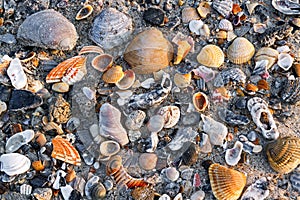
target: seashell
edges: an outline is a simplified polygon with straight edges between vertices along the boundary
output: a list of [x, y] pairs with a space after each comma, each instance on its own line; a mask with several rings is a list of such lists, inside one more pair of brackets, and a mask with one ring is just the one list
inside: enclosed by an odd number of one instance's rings
[[278, 56], [278, 60], [277, 62], [278, 66], [282, 68], [282, 69], [286, 71], [290, 69], [293, 64], [294, 60], [294, 59], [290, 54], [286, 53], [280, 53]]
[[112, 66], [113, 62], [113, 57], [111, 55], [107, 54], [101, 54], [97, 56], [92, 60], [92, 63], [91, 63], [94, 68], [95, 69], [101, 72], [103, 72], [107, 70], [108, 68]]
[[268, 61], [267, 68], [267, 69], [271, 68], [276, 61], [278, 57], [279, 53], [276, 50], [269, 47], [263, 47], [259, 49], [255, 55], [254, 60], [257, 62], [262, 60], [266, 60]]
[[269, 74], [267, 70], [269, 68], [267, 68], [269, 65], [269, 61], [267, 60], [259, 60], [261, 61], [257, 61], [255, 64], [254, 71], [253, 69], [252, 75], [259, 75], [263, 78], [268, 78], [269, 76]]
[[163, 116], [164, 120], [164, 128], [171, 128], [177, 124], [180, 118], [180, 109], [176, 106], [164, 106], [158, 110], [157, 114]]
[[295, 63], [293, 66], [293, 68], [297, 77], [300, 77], [300, 63]]
[[247, 40], [246, 38], [242, 37], [237, 37], [228, 48], [227, 55], [229, 60], [234, 63], [237, 64], [242, 64], [248, 62], [253, 56], [255, 52], [255, 49], [252, 43]]
[[86, 87], [82, 87], [82, 91], [89, 100], [95, 100], [96, 98], [96, 91], [91, 89], [92, 88]]
[[213, 0], [212, 6], [216, 11], [224, 17], [226, 18], [231, 12], [233, 7], [233, 3], [232, 0], [215, 0], [214, 2]]
[[44, 10], [33, 14], [26, 18], [24, 22], [21, 25], [18, 30], [17, 36], [18, 40], [24, 44], [30, 46], [36, 46], [44, 48], [56, 49], [61, 50], [71, 50], [75, 47], [78, 36], [75, 28], [73, 24], [67, 19], [62, 15], [56, 11], [52, 10]]
[[101, 106], [99, 114], [99, 118], [100, 134], [101, 135], [105, 137], [111, 138], [115, 140], [122, 146], [126, 145], [129, 141], [126, 130], [123, 127], [120, 121], [121, 119], [121, 112], [116, 108], [110, 104], [106, 103]]
[[46, 168], [45, 167], [42, 162], [43, 161], [40, 160], [32, 162], [32, 166], [34, 170], [35, 169], [37, 171], [42, 171]]
[[63, 82], [56, 82], [58, 83], [54, 83], [52, 86], [52, 90], [60, 93], [65, 93], [69, 91], [69, 85], [67, 83]]
[[233, 27], [232, 23], [228, 20], [226, 19], [222, 19], [219, 23], [218, 28], [222, 30], [229, 31], [233, 31]]
[[26, 195], [30, 195], [32, 191], [32, 186], [27, 184], [22, 184], [20, 187], [20, 194]]
[[116, 181], [117, 185], [125, 185], [129, 188], [138, 187], [145, 187], [149, 185], [149, 183], [148, 183], [142, 179], [137, 179], [130, 176], [126, 171], [122, 164], [122, 160], [121, 156], [118, 155], [112, 156], [106, 165], [106, 171], [107, 175], [113, 176]]
[[124, 54], [124, 58], [129, 64], [132, 68], [135, 73], [140, 74], [149, 74], [160, 70], [168, 66], [173, 56], [173, 47], [169, 41], [165, 39], [162, 33], [158, 29], [152, 28], [142, 32], [135, 36], [135, 37], [127, 47]]
[[220, 30], [220, 31], [216, 33], [216, 38], [219, 39], [226, 39], [227, 37], [227, 32], [222, 30]]
[[208, 40], [210, 36], [210, 29], [208, 25], [206, 24], [205, 23], [201, 29], [200, 28], [200, 33], [201, 37]]
[[181, 16], [182, 21], [184, 24], [188, 23], [193, 20], [197, 20], [201, 18], [199, 16], [196, 9], [192, 7], [186, 7], [182, 9], [181, 13], [182, 17]]
[[139, 164], [142, 169], [147, 170], [153, 170], [156, 166], [158, 158], [156, 154], [152, 153], [142, 153], [139, 158]]
[[106, 190], [102, 183], [99, 182], [99, 178], [100, 179], [98, 176], [94, 176], [88, 180], [85, 186], [85, 194], [88, 199], [101, 199], [105, 197], [106, 195]]
[[86, 73], [86, 58], [82, 56], [75, 56], [64, 61], [59, 64], [54, 68], [50, 71], [46, 78], [46, 83], [53, 83], [62, 81], [70, 85], [72, 85], [76, 82], [80, 81]]
[[169, 167], [165, 170], [166, 176], [169, 180], [170, 180], [174, 182], [179, 178], [180, 174], [178, 170], [174, 167]]
[[197, 10], [199, 14], [202, 18], [206, 18], [208, 14], [212, 13], [211, 12], [211, 8], [209, 3], [205, 1], [202, 1], [197, 8]]
[[253, 2], [255, 3], [250, 3], [246, 4], [247, 9], [250, 15], [252, 15], [255, 9], [258, 5], [261, 5], [257, 2]]
[[195, 192], [191, 195], [190, 200], [204, 200], [205, 196], [205, 192], [201, 190], [199, 190]]
[[225, 108], [221, 107], [219, 107], [218, 110], [218, 115], [222, 121], [223, 121], [231, 125], [236, 125], [234, 126], [242, 125], [246, 125], [250, 123], [250, 121], [246, 116], [242, 115], [235, 114], [235, 113]]
[[219, 73], [214, 80], [214, 86], [217, 87], [221, 87], [225, 85], [226, 85], [231, 82], [232, 83], [235, 85], [239, 84], [244, 84], [246, 81], [246, 76], [242, 70], [238, 68], [226, 68]]
[[133, 130], [137, 130], [142, 126], [146, 116], [146, 113], [144, 111], [140, 110], [135, 110], [129, 114], [127, 119], [125, 123], [125, 125], [128, 129]]
[[209, 135], [210, 140], [211, 144], [220, 146], [224, 143], [223, 142], [227, 135], [228, 131], [227, 127], [221, 123], [216, 121], [213, 119], [209, 117], [202, 114], [201, 115], [201, 116], [203, 123], [202, 127], [203, 131]]
[[270, 143], [266, 145], [266, 154], [270, 165], [273, 169], [279, 173], [285, 174], [289, 173], [297, 167], [300, 163], [300, 139], [296, 137], [292, 137], [288, 136], [289, 137], [280, 138], [275, 141]]
[[121, 90], [126, 90], [128, 89], [134, 84], [135, 80], [135, 75], [134, 71], [129, 69], [124, 72], [124, 75], [122, 79], [116, 83], [116, 86]]
[[161, 131], [164, 126], [164, 117], [160, 115], [152, 115], [147, 124], [147, 127], [150, 132], [157, 132]]
[[217, 164], [212, 164], [209, 168], [209, 176], [210, 182], [214, 196], [219, 200], [225, 200], [229, 199], [233, 200], [237, 200], [240, 196], [246, 184], [246, 176], [242, 173], [233, 169], [228, 168], [224, 166]]
[[193, 104], [195, 108], [198, 112], [202, 112], [205, 111], [206, 107], [210, 105], [209, 104], [208, 98], [205, 93], [200, 92], [198, 92], [193, 95]]
[[151, 148], [147, 149], [146, 148], [146, 152], [150, 153], [155, 151], [157, 147], [158, 141], [159, 143], [159, 139], [157, 133], [158, 132], [151, 132], [151, 137], [150, 135], [151, 143]]
[[233, 148], [231, 149], [227, 149], [225, 155], [225, 160], [228, 165], [234, 166], [238, 163], [241, 158], [241, 154], [243, 149], [243, 143], [242, 143], [238, 141], [236, 141]]
[[25, 110], [35, 108], [41, 105], [43, 102], [41, 97], [32, 93], [32, 92], [25, 90], [13, 90], [9, 101], [8, 108], [11, 111]]
[[90, 34], [90, 38], [98, 45], [105, 49], [111, 49], [120, 45], [128, 41], [133, 29], [132, 23], [132, 19], [127, 15], [113, 8], [106, 8], [108, 9], [103, 9], [99, 15], [95, 17], [92, 28]]
[[33, 196], [38, 200], [51, 200], [52, 196], [52, 189], [50, 188], [35, 188], [33, 192]]
[[87, 4], [85, 5], [80, 9], [76, 15], [75, 19], [78, 20], [86, 19], [87, 17], [91, 15], [93, 11], [93, 7], [91, 5]]
[[231, 41], [235, 39], [237, 36], [234, 32], [235, 31], [228, 31], [227, 34], [227, 41]]
[[171, 197], [169, 195], [165, 194], [164, 194], [161, 196], [160, 197], [158, 200], [171, 200]]
[[[194, 52], [194, 47], [195, 43], [193, 38], [190, 36], [182, 34], [184, 33], [178, 32], [174, 37], [172, 40], [172, 42], [179, 46], [180, 42], [182, 43], [183, 41], [183, 43], [188, 42], [188, 43], [191, 47], [190, 48], [190, 52]], [[187, 46], [187, 44], [183, 45], [186, 46]], [[185, 49], [184, 47], [183, 49]]]
[[51, 157], [73, 165], [80, 166], [81, 164], [81, 159], [78, 152], [75, 148], [68, 140], [63, 138], [60, 136], [56, 136], [56, 137], [52, 139], [53, 149], [51, 155]]
[[215, 73], [211, 68], [207, 68], [207, 67], [200, 65], [202, 66], [200, 66], [197, 68], [193, 70], [192, 70], [196, 76], [198, 76], [202, 78], [202, 80], [203, 78], [205, 82], [208, 82], [214, 79], [215, 77]]
[[189, 86], [191, 81], [191, 73], [185, 74], [176, 73], [174, 76], [174, 82], [177, 87], [181, 88], [185, 88]]
[[286, 80], [283, 85], [283, 88], [285, 89], [282, 90], [280, 95], [282, 100], [285, 102], [291, 103], [293, 104], [297, 103], [300, 99], [300, 78], [298, 77], [294, 79], [296, 80]]
[[29, 129], [15, 134], [8, 139], [6, 143], [6, 147], [5, 148], [7, 153], [11, 153], [16, 151], [20, 148], [25, 144], [29, 143], [34, 137], [34, 131]]
[[162, 9], [153, 7], [152, 7], [148, 8], [148, 9], [144, 11], [143, 18], [145, 21], [153, 25], [157, 25], [160, 26], [164, 25], [165, 17], [165, 13]]
[[177, 45], [177, 49], [176, 56], [174, 60], [174, 64], [179, 64], [182, 60], [183, 59], [185, 58], [190, 51], [192, 47], [188, 41], [187, 40], [181, 41], [181, 40], [176, 43]]
[[279, 133], [276, 126], [275, 122], [266, 102], [262, 99], [258, 97], [254, 97], [250, 99], [249, 99], [247, 103], [247, 107], [251, 114], [252, 118], [254, 122], [261, 131], [264, 137], [269, 140], [275, 140], [279, 137]]
[[87, 46], [81, 47], [83, 48], [79, 51], [78, 55], [86, 54], [91, 53], [104, 54], [104, 51], [98, 46], [90, 45], [92, 46]]
[[6, 103], [0, 100], [0, 117], [1, 115], [1, 114], [5, 112], [7, 110], [7, 106]]
[[248, 83], [245, 88], [247, 90], [245, 91], [253, 92], [257, 92], [258, 91], [258, 87], [255, 85], [251, 83]]
[[21, 174], [29, 170], [31, 165], [31, 161], [25, 156], [21, 154], [17, 153], [9, 153], [7, 154], [2, 154], [0, 157], [0, 161], [1, 165], [0, 170], [6, 173], [7, 175], [12, 176], [16, 175]]
[[300, 13], [300, 8], [299, 1], [289, 0], [272, 0], [272, 5], [275, 9], [284, 14], [289, 15], [299, 15]]
[[202, 28], [204, 24], [202, 20], [191, 20], [189, 23], [189, 29], [193, 34], [200, 35], [200, 31]]
[[149, 78], [145, 80], [139, 85], [142, 87], [146, 89], [148, 89], [152, 87], [155, 83], [155, 82], [154, 78]]
[[114, 141], [110, 140], [106, 141], [105, 141], [100, 144], [100, 153], [105, 156], [112, 156], [116, 154], [120, 151], [120, 147], [118, 143]]
[[241, 200], [246, 200], [250, 198], [250, 199], [259, 200], [263, 200], [267, 198], [269, 196], [268, 183], [267, 179], [265, 177], [261, 177], [261, 178], [257, 180], [247, 188], [247, 189], [243, 194], [241, 198]]
[[66, 186], [61, 186], [58, 188], [56, 189], [60, 189], [60, 191], [64, 199], [69, 199], [73, 197], [71, 197], [73, 190], [73, 188], [69, 185], [64, 185]]
[[220, 67], [224, 62], [224, 54], [223, 52], [218, 46], [214, 45], [205, 45], [207, 46], [203, 47], [197, 57], [197, 60], [199, 63], [208, 67]]
[[292, 19], [291, 22], [292, 24], [298, 27], [300, 27], [300, 18], [298, 17], [296, 17]]
[[17, 89], [21, 89], [25, 87], [27, 84], [27, 77], [22, 67], [22, 65], [19, 59], [18, 58], [14, 58], [16, 59], [11, 60], [10, 64], [7, 70], [7, 74], [9, 77], [14, 88], [15, 87]]
[[121, 66], [115, 66], [108, 69], [108, 70], [104, 72], [102, 76], [102, 80], [107, 83], [116, 83], [121, 80], [124, 77], [124, 73]]

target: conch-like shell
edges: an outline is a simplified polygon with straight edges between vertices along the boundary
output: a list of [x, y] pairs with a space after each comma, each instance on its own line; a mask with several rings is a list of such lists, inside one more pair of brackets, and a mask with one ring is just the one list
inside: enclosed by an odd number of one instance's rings
[[158, 110], [157, 114], [162, 115], [164, 118], [164, 128], [170, 128], [176, 125], [178, 122], [180, 118], [180, 109], [176, 106], [164, 106]]
[[228, 168], [224, 166], [217, 164], [212, 164], [209, 168], [209, 174], [210, 182], [214, 196], [219, 200], [237, 200], [240, 196], [246, 184], [246, 178], [245, 174], [242, 173], [233, 169]]
[[279, 54], [278, 51], [269, 47], [263, 47], [259, 49], [255, 55], [254, 60], [257, 62], [262, 60], [266, 60], [268, 61], [267, 68], [267, 69], [271, 68], [276, 61], [278, 57]]
[[225, 155], [225, 160], [227, 164], [232, 166], [236, 165], [239, 161], [241, 157], [241, 155], [243, 148], [243, 143], [242, 143], [239, 141], [237, 141], [232, 149], [227, 149]]
[[193, 104], [196, 110], [200, 112], [203, 112], [209, 104], [208, 98], [207, 95], [201, 92], [198, 92], [193, 95]]
[[104, 82], [109, 83], [116, 83], [122, 79], [124, 75], [124, 73], [121, 66], [116, 66], [109, 68], [105, 73], [104, 71], [102, 78]]
[[124, 54], [124, 58], [130, 65], [135, 73], [140, 74], [149, 74], [155, 72], [168, 66], [173, 56], [173, 47], [169, 41], [165, 39], [162, 33], [158, 29], [152, 28], [140, 33], [133, 39], [126, 49]]
[[246, 38], [242, 37], [237, 37], [228, 48], [227, 56], [230, 61], [236, 64], [242, 64], [248, 62], [253, 56], [255, 52], [255, 49], [252, 43], [247, 40]]
[[121, 112], [116, 108], [110, 104], [106, 103], [101, 106], [99, 114], [99, 118], [100, 134], [105, 137], [111, 138], [115, 140], [120, 143], [121, 147], [122, 146], [126, 145], [129, 141], [126, 130], [123, 127], [120, 121], [121, 119]]
[[9, 153], [7, 154], [2, 154], [0, 157], [0, 170], [6, 173], [7, 175], [12, 176], [24, 173], [25, 172], [29, 169], [31, 165], [31, 161], [25, 156], [21, 154], [17, 153]]
[[208, 67], [220, 67], [224, 62], [224, 54], [223, 52], [218, 46], [214, 45], [205, 45], [207, 46], [203, 47], [197, 57], [197, 60], [199, 63]]
[[297, 167], [300, 163], [300, 139], [296, 137], [291, 137], [287, 136], [289, 137], [280, 138], [277, 140], [266, 145], [266, 155], [267, 155], [270, 166], [276, 171], [280, 173], [286, 174], [289, 173]]

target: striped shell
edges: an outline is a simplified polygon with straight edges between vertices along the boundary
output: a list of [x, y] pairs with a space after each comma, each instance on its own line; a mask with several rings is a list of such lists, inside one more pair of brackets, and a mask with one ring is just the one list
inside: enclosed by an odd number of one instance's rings
[[199, 63], [208, 67], [220, 67], [224, 62], [224, 54], [223, 52], [218, 46], [214, 45], [205, 45], [207, 46], [203, 47], [197, 57], [197, 60]]
[[158, 29], [152, 28], [140, 33], [133, 39], [126, 49], [124, 54], [124, 58], [130, 65], [135, 73], [140, 74], [149, 74], [160, 70], [168, 66], [173, 56], [173, 47], [169, 41], [165, 39], [162, 33]]
[[49, 83], [53, 83], [62, 81], [70, 85], [74, 84], [76, 82], [81, 80], [86, 73], [86, 58], [82, 56], [75, 56], [64, 61], [59, 64], [54, 68], [50, 71], [46, 78], [46, 82]]
[[266, 150], [266, 155], [267, 155], [270, 166], [276, 171], [280, 173], [286, 174], [291, 172], [294, 169], [300, 164], [300, 139], [295, 137], [283, 137], [285, 138], [280, 138], [275, 141], [268, 144], [267, 143]]
[[214, 196], [219, 200], [235, 200], [239, 198], [246, 184], [246, 176], [242, 173], [233, 169], [228, 168], [224, 166], [217, 164], [212, 164], [209, 168], [209, 174], [210, 182]]
[[56, 136], [53, 140], [52, 138], [53, 150], [51, 156], [56, 159], [61, 160], [64, 162], [78, 166], [82, 165], [81, 164], [81, 159], [78, 152], [75, 148], [68, 140], [63, 138], [60, 136]]
[[231, 13], [233, 6], [233, 1], [231, 0], [214, 0], [212, 4], [212, 7], [219, 13], [224, 17], [230, 16], [228, 15]]
[[269, 47], [263, 47], [259, 49], [255, 55], [254, 60], [257, 62], [262, 60], [266, 60], [268, 61], [267, 68], [267, 69], [271, 68], [276, 61], [277, 61], [279, 53], [278, 52], [278, 51]]
[[236, 64], [240, 64], [248, 62], [253, 56], [255, 52], [255, 49], [252, 43], [247, 40], [246, 38], [242, 37], [237, 37], [233, 42], [228, 48], [227, 56], [230, 61]]
[[112, 67], [105, 72], [103, 74], [102, 78], [104, 82], [109, 83], [116, 83], [122, 79], [124, 75], [124, 73], [121, 66], [116, 66]]
[[218, 28], [219, 26], [219, 29], [227, 31], [232, 31], [233, 30], [233, 26], [231, 22], [230, 21], [226, 19], [222, 19], [219, 23]]

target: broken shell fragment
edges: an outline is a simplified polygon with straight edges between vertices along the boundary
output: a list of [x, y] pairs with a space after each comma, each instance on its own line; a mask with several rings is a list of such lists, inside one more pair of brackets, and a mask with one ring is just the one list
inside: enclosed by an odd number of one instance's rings
[[197, 68], [193, 70], [192, 70], [196, 76], [198, 76], [204, 79], [205, 82], [208, 82], [214, 79], [215, 77], [215, 73], [211, 68], [207, 68], [207, 67], [200, 65], [202, 66], [200, 66]]
[[208, 105], [209, 105], [209, 101], [207, 96], [205, 96], [207, 95], [201, 92], [198, 92], [193, 95], [193, 104], [196, 110], [200, 112], [206, 111], [205, 110]]
[[27, 84], [27, 77], [22, 67], [22, 65], [19, 59], [17, 58], [16, 58], [11, 61], [9, 66], [7, 70], [7, 74], [9, 77], [13, 86], [17, 89], [21, 89], [24, 88]]
[[3, 154], [0, 156], [0, 160], [1, 166], [0, 170], [6, 173], [7, 175], [12, 176], [24, 173], [24, 172], [28, 171], [31, 165], [31, 161], [25, 156], [21, 154], [17, 153], [9, 153], [7, 154]]
[[81, 20], [86, 18], [91, 15], [93, 11], [93, 7], [91, 5], [87, 4], [85, 5], [80, 9], [76, 15], [75, 19], [77, 20]]
[[176, 56], [174, 60], [174, 64], [179, 64], [187, 55], [190, 51], [192, 47], [189, 43], [189, 42], [185, 40], [183, 41], [181, 41], [181, 40], [177, 42], [177, 49]]
[[215, 0], [214, 2], [213, 0], [212, 6], [214, 9], [224, 17], [230, 16], [229, 15], [231, 12], [233, 7], [233, 3], [232, 0]]
[[242, 64], [248, 62], [253, 56], [255, 52], [255, 49], [252, 43], [247, 40], [246, 38], [242, 37], [237, 37], [228, 48], [227, 55], [229, 60], [234, 63], [237, 64]]
[[135, 110], [129, 114], [126, 121], [125, 120], [125, 125], [128, 129], [133, 130], [137, 130], [142, 126], [144, 121], [146, 117], [146, 113], [144, 111], [140, 110]]
[[56, 82], [58, 83], [54, 83], [52, 86], [52, 90], [60, 93], [64, 93], [68, 92], [70, 87], [69, 84], [68, 84], [64, 82]]
[[242, 173], [233, 169], [228, 168], [224, 166], [217, 164], [212, 164], [209, 168], [209, 176], [210, 182], [214, 196], [219, 200], [237, 200], [240, 196], [246, 184], [246, 176]]
[[116, 86], [121, 90], [126, 90], [128, 89], [134, 84], [135, 80], [135, 74], [133, 70], [129, 69], [124, 72], [124, 74], [123, 78], [116, 83]]
[[17, 151], [19, 148], [25, 144], [29, 143], [34, 137], [34, 131], [32, 130], [26, 130], [15, 134], [8, 139], [6, 143], [6, 152], [9, 153]]
[[266, 178], [264, 177], [261, 178], [257, 180], [247, 188], [247, 189], [243, 194], [241, 198], [241, 200], [246, 200], [250, 198], [251, 199], [259, 200], [263, 200], [267, 198], [268, 197], [270, 192], [267, 186], [268, 186], [268, 182]]
[[41, 160], [39, 160], [32, 162], [32, 164], [33, 169], [35, 169], [37, 171], [42, 171], [46, 168], [45, 167], [42, 162]]
[[179, 178], [180, 174], [178, 170], [174, 167], [169, 167], [165, 170], [166, 176], [169, 180], [170, 180], [174, 182], [175, 181]]
[[43, 101], [41, 97], [27, 90], [13, 90], [11, 96], [8, 106], [8, 109], [11, 111], [25, 110], [35, 108], [39, 106], [43, 103]]
[[174, 76], [174, 82], [177, 87], [181, 88], [185, 88], [189, 86], [191, 82], [191, 73], [185, 74], [176, 73]]
[[231, 149], [227, 149], [225, 155], [225, 160], [227, 164], [233, 166], [237, 164], [241, 158], [241, 154], [243, 149], [243, 143], [242, 143], [238, 141], [233, 145], [235, 146]]
[[189, 23], [189, 30], [193, 33], [197, 35], [200, 35], [201, 34], [200, 31], [202, 28], [204, 24], [202, 20], [191, 20]]
[[153, 25], [161, 26], [164, 25], [165, 17], [165, 13], [162, 9], [154, 7], [152, 7], [148, 8], [148, 9], [144, 11], [143, 18], [145, 21]]
[[120, 147], [118, 143], [114, 141], [110, 140], [106, 141], [105, 141], [100, 144], [100, 153], [105, 156], [112, 156], [118, 153], [120, 149]]
[[197, 57], [197, 60], [199, 63], [208, 67], [219, 67], [224, 63], [224, 59], [225, 59], [223, 51], [218, 46], [214, 45], [205, 45], [207, 46], [203, 47]]
[[102, 76], [102, 80], [107, 83], [116, 83], [121, 80], [124, 76], [124, 74], [123, 70], [121, 66], [115, 66], [108, 69], [108, 70], [104, 72]]
[[107, 70], [108, 68], [112, 66], [113, 62], [113, 57], [111, 55], [107, 54], [101, 54], [97, 56], [92, 60], [92, 66], [97, 70], [101, 72], [103, 72]]
[[278, 57], [279, 54], [278, 51], [269, 47], [263, 47], [259, 49], [255, 55], [254, 59], [256, 62], [264, 60], [268, 60], [267, 69], [271, 68], [276, 61]]
[[282, 68], [282, 69], [286, 71], [290, 69], [293, 64], [294, 60], [294, 59], [290, 54], [286, 53], [280, 53], [278, 56], [278, 60], [277, 62], [278, 66]]
[[188, 23], [192, 20], [198, 20], [200, 18], [198, 14], [196, 9], [192, 7], [186, 7], [182, 9], [182, 21], [184, 24]]
[[158, 115], [162, 115], [164, 119], [164, 128], [171, 128], [177, 124], [180, 118], [180, 109], [176, 106], [165, 106], [161, 108], [160, 108], [157, 113]]
[[199, 14], [202, 18], [206, 18], [208, 14], [212, 13], [211, 12], [211, 8], [209, 3], [205, 1], [201, 1], [198, 7], [197, 6], [197, 10]]
[[272, 0], [272, 5], [275, 9], [284, 14], [289, 15], [299, 15], [300, 13], [300, 6], [299, 1], [289, 0]]
[[79, 51], [78, 55], [93, 53], [102, 54], [105, 52], [98, 46], [90, 45], [91, 46], [87, 46], [81, 47], [83, 48]]

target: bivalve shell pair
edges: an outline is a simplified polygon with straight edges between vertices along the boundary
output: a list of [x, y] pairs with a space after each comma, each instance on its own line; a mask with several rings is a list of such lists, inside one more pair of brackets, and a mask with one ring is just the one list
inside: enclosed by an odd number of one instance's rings
[[7, 175], [12, 176], [24, 173], [25, 172], [29, 169], [31, 165], [31, 161], [25, 156], [21, 154], [17, 153], [9, 153], [7, 154], [2, 154], [0, 157], [0, 170], [6, 173]]
[[237, 37], [228, 48], [227, 55], [229, 60], [234, 63], [237, 64], [242, 64], [248, 62], [253, 56], [255, 52], [255, 49], [252, 43], [245, 38], [243, 37]]
[[236, 200], [240, 197], [244, 187], [245, 187], [246, 183], [246, 178], [245, 174], [242, 173], [233, 169], [228, 168], [224, 166], [217, 164], [212, 164], [209, 168], [209, 177], [213, 193], [215, 197], [219, 200]]
[[217, 46], [215, 45], [205, 45], [207, 46], [203, 47], [197, 57], [197, 60], [199, 63], [208, 67], [219, 67], [224, 63], [224, 59], [225, 59], [223, 51]]
[[205, 110], [209, 104], [209, 101], [207, 95], [201, 92], [198, 92], [193, 95], [193, 104], [196, 110], [200, 112], [206, 111]]

